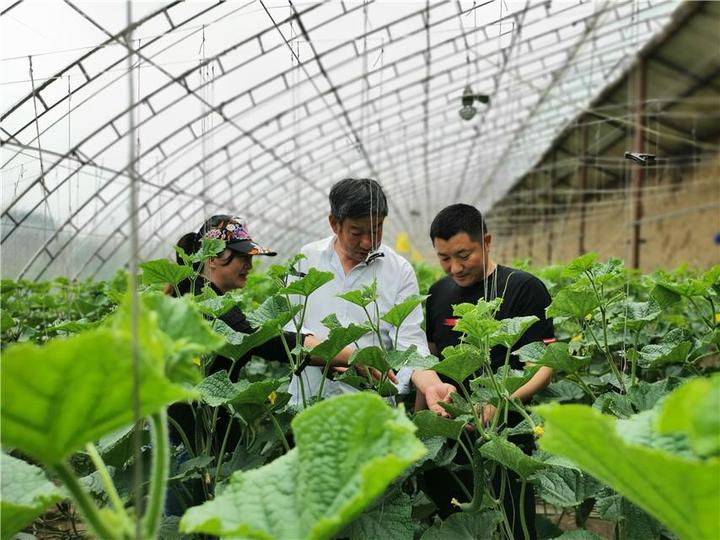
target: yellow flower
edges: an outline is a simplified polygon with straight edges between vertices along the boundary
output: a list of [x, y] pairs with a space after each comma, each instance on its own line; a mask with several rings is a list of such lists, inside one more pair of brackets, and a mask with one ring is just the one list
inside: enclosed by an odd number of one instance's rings
[[268, 399], [272, 405], [274, 405], [277, 399], [277, 395], [276, 391], [272, 391], [268, 396]]
[[715, 323], [720, 323], [720, 313], [715, 313]]
[[192, 361], [194, 365], [201, 366], [201, 361], [200, 357], [194, 357]]
[[536, 438], [537, 438], [541, 437], [544, 433], [544, 431], [543, 427], [538, 425], [533, 428], [533, 431]]
[[588, 313], [584, 318], [588, 321], [592, 320], [593, 316], [592, 313]]
[[583, 339], [583, 335], [584, 334], [580, 333], [576, 335], [574, 335], [571, 339], [571, 341], [580, 341]]

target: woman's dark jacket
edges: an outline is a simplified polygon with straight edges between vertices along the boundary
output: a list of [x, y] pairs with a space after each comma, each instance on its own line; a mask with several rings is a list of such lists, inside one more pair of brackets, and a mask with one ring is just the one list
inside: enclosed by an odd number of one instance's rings
[[[277, 336], [252, 349], [236, 361], [229, 358], [217, 355], [206, 371], [205, 376], [224, 370], [228, 371], [231, 381], [237, 382], [240, 371], [250, 360], [252, 356], [257, 356], [267, 360], [275, 360], [283, 362], [289, 362], [281, 337]], [[193, 407], [196, 414], [200, 412], [198, 406], [182, 403], [177, 403], [170, 406], [169, 411], [169, 416], [182, 427], [191, 443], [195, 440], [195, 425]], [[255, 331], [238, 305], [236, 305], [218, 318], [224, 322], [234, 331], [249, 334]], [[226, 410], [222, 409], [219, 413], [215, 431], [215, 442], [222, 439], [229, 420]], [[227, 451], [233, 451], [240, 433], [233, 427], [226, 447]], [[181, 296], [190, 293], [192, 285], [190, 280], [185, 280], [178, 285]], [[285, 332], [284, 336], [290, 350], [294, 349], [296, 342], [296, 333]], [[207, 281], [199, 276], [194, 283], [194, 294], [199, 295]], [[175, 427], [171, 424], [171, 437], [174, 444], [178, 444], [182, 441]], [[224, 294], [210, 281], [209, 286], [219, 295]], [[176, 295], [173, 289], [172, 296]]]

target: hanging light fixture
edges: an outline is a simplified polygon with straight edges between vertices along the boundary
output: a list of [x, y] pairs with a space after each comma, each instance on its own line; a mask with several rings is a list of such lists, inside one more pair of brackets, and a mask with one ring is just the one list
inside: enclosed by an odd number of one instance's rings
[[464, 90], [461, 98], [462, 104], [459, 114], [462, 119], [468, 121], [474, 117], [477, 111], [476, 107], [472, 105], [476, 100], [485, 104], [489, 103], [490, 99], [488, 95], [480, 94], [474, 94], [469, 84], [467, 85]]

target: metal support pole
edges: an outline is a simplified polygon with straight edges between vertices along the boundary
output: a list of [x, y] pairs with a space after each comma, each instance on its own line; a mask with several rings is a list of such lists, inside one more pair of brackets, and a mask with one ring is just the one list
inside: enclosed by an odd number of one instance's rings
[[[640, 267], [641, 221], [643, 216], [642, 191], [645, 175], [645, 167], [636, 165], [633, 169], [632, 188], [632, 206], [633, 212], [632, 216], [631, 257], [630, 266], [635, 269]], [[636, 75], [636, 118], [634, 126], [635, 142], [634, 140], [634, 152], [645, 153], [645, 148], [644, 134], [645, 124], [646, 80], [646, 60], [642, 56], [638, 59]]]
[[550, 221], [550, 211], [554, 203], [553, 190], [554, 183], [556, 180], [556, 165], [557, 151], [554, 151], [552, 155], [551, 169], [548, 181], [548, 202], [545, 211], [545, 217], [547, 240], [547, 247], [546, 264], [552, 264], [553, 258], [553, 250], [554, 236], [555, 220]]
[[581, 141], [580, 172], [580, 215], [579, 234], [578, 255], [583, 255], [586, 251], [585, 239], [586, 233], [586, 202], [585, 193], [587, 189], [588, 165], [587, 161], [588, 143], [588, 131], [587, 127], [589, 118], [583, 116], [581, 119]]
[[[533, 224], [537, 221], [535, 215], [536, 211], [535, 207], [536, 199], [535, 195], [536, 175], [539, 174], [534, 172], [530, 174], [530, 185], [531, 203], [533, 207], [531, 211], [533, 215]], [[528, 232], [528, 257], [532, 262], [533, 257], [534, 243], [534, 236], [536, 228], [532, 223]]]

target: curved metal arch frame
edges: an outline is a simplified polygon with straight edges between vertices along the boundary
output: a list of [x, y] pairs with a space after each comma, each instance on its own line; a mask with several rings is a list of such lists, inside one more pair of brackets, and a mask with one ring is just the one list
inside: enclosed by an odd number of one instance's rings
[[[199, 160], [196, 164], [191, 167], [191, 169], [197, 166], [205, 160]], [[178, 132], [182, 130], [183, 129], [187, 128], [188, 124], [189, 125], [191, 124], [189, 123], [177, 130]], [[162, 193], [164, 190], [162, 189], [158, 191], [158, 194]], [[348, 44], [350, 42], [346, 42], [341, 46], [344, 46]], [[330, 51], [325, 51], [323, 54], [323, 55], [328, 53]], [[212, 58], [207, 60], [209, 61], [208, 62], [212, 61], [214, 59]], [[164, 187], [167, 187], [172, 186], [172, 184], [170, 184]], [[71, 226], [75, 227], [73, 223], [70, 223]], [[102, 127], [107, 127], [109, 124], [104, 124], [106, 125]], [[211, 111], [207, 114], [212, 114], [213, 111]], [[344, 84], [352, 84], [348, 82], [347, 82]], [[364, 106], [361, 104], [358, 108]], [[220, 125], [226, 125], [224, 122]], [[285, 167], [282, 167], [278, 170], [281, 170]], [[243, 135], [239, 136], [241, 137], [241, 138], [245, 136]], [[164, 139], [164, 141], [167, 141], [169, 139]], [[291, 70], [289, 70], [284, 73], [286, 73]], [[195, 68], [193, 68], [193, 72]], [[294, 69], [296, 68], [292, 68], [290, 69]], [[367, 104], [364, 105], [365, 106], [367, 106]], [[177, 192], [175, 195], [177, 196]], [[353, 80], [356, 81], [357, 79]], [[272, 162], [273, 161], [269, 162], [272, 163]], [[376, 98], [379, 99], [381, 98]], [[456, 69], [455, 67], [454, 69]], [[410, 86], [409, 84], [408, 86]], [[197, 88], [196, 90], [198, 90]], [[288, 110], [290, 110], [289, 108]], [[80, 170], [79, 168], [78, 170]], [[399, 187], [401, 187], [400, 185]], [[69, 219], [68, 221], [70, 221]], [[355, 111], [357, 108], [355, 110], [354, 108]]]

